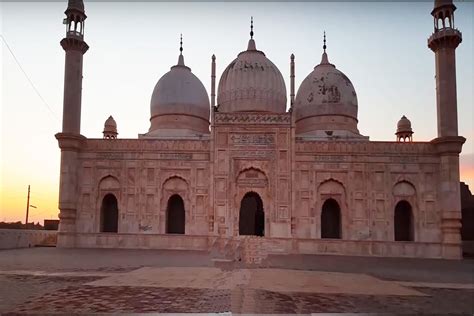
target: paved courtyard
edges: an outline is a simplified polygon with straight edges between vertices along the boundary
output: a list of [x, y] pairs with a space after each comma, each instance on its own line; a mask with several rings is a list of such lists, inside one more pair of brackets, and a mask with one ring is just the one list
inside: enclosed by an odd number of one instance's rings
[[335, 312], [394, 313], [474, 313], [474, 260], [455, 261], [439, 260], [302, 255], [294, 256], [270, 256], [260, 268], [227, 262], [215, 263], [207, 252], [193, 252], [142, 250], [30, 248], [0, 251], [0, 313], [13, 314], [41, 314], [160, 313], [179, 313], [183, 312], [206, 313], [297, 313], [301, 314]]

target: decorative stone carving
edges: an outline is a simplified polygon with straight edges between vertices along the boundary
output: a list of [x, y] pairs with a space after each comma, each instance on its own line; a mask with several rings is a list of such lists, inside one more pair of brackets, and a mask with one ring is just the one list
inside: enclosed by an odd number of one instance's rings
[[393, 189], [393, 195], [396, 196], [403, 197], [407, 197], [414, 196], [416, 193], [415, 187], [410, 183], [406, 181], [401, 181], [396, 184]]
[[243, 145], [241, 146], [254, 145], [259, 146], [274, 145], [275, 143], [275, 136], [271, 134], [231, 134], [230, 137], [231, 143], [234, 145]]
[[233, 158], [248, 158], [263, 159], [274, 160], [275, 158], [275, 152], [273, 151], [265, 150], [267, 151], [260, 150], [258, 151], [231, 151], [230, 153]]
[[251, 113], [215, 113], [215, 123], [224, 124], [286, 124], [291, 124], [291, 115], [286, 113], [282, 114], [271, 114], [267, 113], [263, 114]]
[[237, 178], [237, 185], [250, 188], [257, 187], [266, 187], [268, 184], [268, 180], [264, 173], [262, 171], [255, 169], [254, 170], [253, 168], [242, 171]]
[[191, 160], [193, 157], [193, 155], [189, 153], [162, 153], [158, 155], [160, 159], [179, 160]]

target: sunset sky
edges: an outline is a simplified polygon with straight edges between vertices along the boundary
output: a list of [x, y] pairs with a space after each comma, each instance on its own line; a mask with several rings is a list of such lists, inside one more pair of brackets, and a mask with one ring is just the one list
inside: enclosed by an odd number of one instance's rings
[[[256, 45], [282, 71], [289, 96], [289, 55], [296, 54], [296, 88], [321, 59], [323, 30], [327, 32], [329, 61], [350, 78], [358, 95], [360, 132], [374, 140], [395, 140], [396, 122], [405, 114], [412, 122], [415, 141], [429, 141], [437, 136], [434, 66], [434, 55], [427, 46], [427, 39], [433, 31], [432, 2], [338, 2], [334, 3], [312, 2], [235, 2], [231, 3], [211, 2], [172, 3], [158, 2], [135, 3], [127, 2], [86, 2], [85, 40], [91, 46], [84, 58], [84, 71], [81, 133], [87, 137], [101, 139], [104, 120], [112, 114], [118, 124], [119, 138], [135, 138], [149, 129], [149, 105], [152, 92], [157, 80], [176, 63], [179, 52], [179, 34], [183, 33], [185, 62], [200, 79], [210, 93], [211, 54], [217, 56], [217, 79], [228, 64], [246, 47], [249, 36], [249, 19], [253, 16]], [[31, 183], [31, 204], [38, 207], [30, 211], [30, 222], [57, 217], [60, 150], [53, 135], [61, 130], [64, 66], [64, 52], [59, 43], [66, 33], [62, 22], [67, 1], [59, 2], [0, 2], [0, 32], [21, 65], [21, 69], [3, 41], [1, 53], [2, 79], [0, 87], [1, 103], [0, 155], [1, 161], [0, 186], [0, 221], [24, 221], [27, 187]], [[461, 180], [467, 182], [474, 190], [473, 31], [474, 4], [470, 2], [454, 2], [458, 8], [455, 14], [455, 23], [463, 35], [463, 41], [457, 50], [457, 71], [459, 134], [467, 138], [461, 157]]]

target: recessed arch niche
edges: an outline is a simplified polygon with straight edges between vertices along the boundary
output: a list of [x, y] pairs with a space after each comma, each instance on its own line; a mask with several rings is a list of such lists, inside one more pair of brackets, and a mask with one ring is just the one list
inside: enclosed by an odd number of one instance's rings
[[[161, 233], [179, 233], [186, 234], [186, 224], [189, 219], [190, 198], [188, 181], [180, 176], [171, 176], [164, 181], [161, 188], [160, 217], [160, 223], [159, 225]], [[169, 232], [168, 219], [170, 219], [169, 214], [174, 223], [171, 227], [171, 231]]]
[[118, 232], [120, 225], [120, 188], [121, 188], [119, 180], [113, 176], [109, 175], [104, 177], [99, 181], [98, 186], [97, 211], [96, 214], [96, 232]]

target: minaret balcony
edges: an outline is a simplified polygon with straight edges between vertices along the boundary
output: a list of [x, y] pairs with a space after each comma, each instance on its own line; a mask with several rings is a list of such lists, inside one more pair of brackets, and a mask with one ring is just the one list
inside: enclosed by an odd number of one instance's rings
[[76, 50], [82, 52], [82, 54], [85, 54], [89, 48], [89, 47], [85, 41], [83, 41], [82, 35], [81, 37], [77, 37], [67, 36], [67, 37], [62, 39], [60, 43], [63, 48], [65, 51], [72, 50]]
[[462, 41], [462, 33], [457, 29], [449, 27], [445, 27], [436, 31], [429, 37], [428, 42], [428, 47], [434, 51], [435, 51], [439, 48], [456, 48]]

